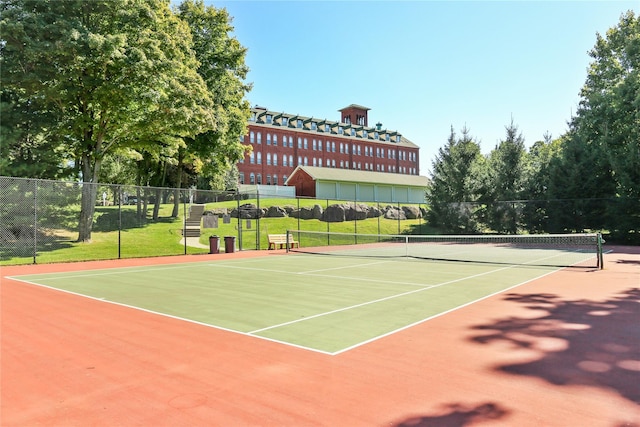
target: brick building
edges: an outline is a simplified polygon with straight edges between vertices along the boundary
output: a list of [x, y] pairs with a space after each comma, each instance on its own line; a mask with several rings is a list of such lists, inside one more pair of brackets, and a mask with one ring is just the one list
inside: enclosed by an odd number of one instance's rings
[[368, 108], [353, 104], [340, 110], [341, 116], [340, 121], [333, 121], [268, 110], [257, 106], [251, 109], [247, 135], [242, 138], [242, 142], [253, 147], [253, 152], [238, 164], [240, 184], [251, 185], [283, 185], [297, 166], [307, 166], [344, 169], [410, 175], [419, 175], [419, 147], [397, 132], [384, 129], [380, 123], [372, 127], [368, 124]]

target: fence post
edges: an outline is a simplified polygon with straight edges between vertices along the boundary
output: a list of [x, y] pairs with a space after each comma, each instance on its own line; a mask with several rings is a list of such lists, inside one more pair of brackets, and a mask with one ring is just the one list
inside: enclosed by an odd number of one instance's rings
[[122, 220], [122, 200], [123, 196], [122, 191], [122, 186], [117, 186], [118, 202], [118, 259], [121, 259], [121, 240]]
[[37, 198], [38, 184], [38, 180], [34, 180], [33, 203], [33, 209], [34, 223], [33, 230], [34, 228], [33, 235], [33, 264], [36, 264], [37, 250], [37, 229], [38, 225], [37, 210]]
[[[184, 197], [183, 206], [183, 231], [184, 251], [184, 255], [187, 255], [187, 228], [186, 224], [187, 216], [187, 208], [186, 210], [187, 202], [187, 194], [185, 193], [183, 197]], [[180, 191], [179, 194], [182, 194], [182, 191]]]

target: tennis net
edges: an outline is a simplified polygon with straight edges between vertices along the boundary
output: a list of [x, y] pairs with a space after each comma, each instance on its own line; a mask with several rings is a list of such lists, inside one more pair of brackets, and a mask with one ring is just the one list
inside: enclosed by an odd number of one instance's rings
[[527, 265], [561, 267], [577, 266], [602, 268], [602, 239], [600, 234], [592, 233], [568, 234], [494, 235], [388, 235], [288, 230], [287, 241], [294, 244], [287, 245], [289, 251], [330, 255], [374, 257], [407, 257], [420, 259], [518, 265]]

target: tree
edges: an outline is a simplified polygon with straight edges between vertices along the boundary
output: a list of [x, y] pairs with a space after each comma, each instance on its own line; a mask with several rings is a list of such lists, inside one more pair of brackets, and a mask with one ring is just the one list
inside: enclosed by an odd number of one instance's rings
[[524, 187], [522, 195], [522, 199], [526, 199], [522, 214], [523, 225], [529, 232], [538, 233], [546, 231], [548, 227], [548, 216], [550, 204], [551, 203], [548, 199], [550, 183], [550, 168], [552, 161], [560, 154], [562, 138], [553, 140], [549, 133], [545, 133], [542, 141], [536, 141], [530, 148], [528, 152], [525, 156], [524, 179]]
[[473, 233], [478, 231], [478, 224], [475, 216], [477, 195], [477, 164], [482, 158], [479, 145], [470, 135], [467, 127], [463, 128], [461, 138], [457, 138], [452, 126], [451, 132], [446, 145], [438, 150], [438, 154], [432, 164], [433, 168], [430, 178], [430, 184], [426, 194], [430, 205], [429, 214], [430, 221], [447, 232], [456, 233]]
[[488, 159], [487, 170], [488, 176], [485, 182], [484, 201], [487, 205], [487, 220], [489, 227], [498, 232], [515, 234], [518, 230], [519, 224], [518, 202], [522, 195], [524, 187], [524, 174], [525, 140], [512, 120], [510, 125], [505, 127], [506, 131], [506, 138], [500, 142], [490, 154]]
[[593, 197], [604, 197], [613, 199], [608, 203], [610, 216], [608, 225], [614, 234], [623, 239], [640, 241], [640, 16], [636, 17], [631, 10], [620, 17], [618, 25], [608, 30], [605, 36], [597, 34], [596, 44], [589, 54], [593, 59], [590, 65], [586, 81], [580, 93], [581, 98], [576, 115], [573, 119], [571, 136], [574, 144], [581, 144], [595, 155], [602, 156], [602, 160], [597, 162], [583, 172], [597, 175], [610, 182], [601, 182], [606, 192], [588, 193]]
[[[188, 162], [193, 173], [210, 178], [210, 186], [217, 187], [231, 168], [244, 156], [246, 147], [240, 142], [240, 137], [246, 133], [246, 125], [250, 112], [249, 103], [243, 98], [251, 87], [243, 82], [249, 70], [245, 63], [246, 49], [234, 38], [230, 36], [233, 29], [230, 18], [226, 10], [205, 6], [202, 0], [186, 0], [178, 6], [178, 16], [189, 25], [194, 43], [193, 48], [199, 65], [197, 70], [211, 93], [214, 103], [212, 110], [215, 126], [205, 131], [188, 138], [178, 153], [176, 169], [178, 176], [176, 180], [179, 188], [183, 183], [182, 175], [185, 170], [184, 164]], [[174, 214], [177, 214], [178, 205], [174, 203]]]
[[210, 128], [215, 124], [210, 112], [211, 98], [206, 86], [196, 71], [197, 62], [191, 49], [192, 43], [189, 28], [170, 11], [167, 0], [136, 1], [132, 0], [65, 0], [51, 1], [29, 0], [2, 0], [0, 32], [3, 38], [0, 48], [3, 86], [27, 99], [37, 98], [42, 110], [51, 112], [56, 127], [50, 131], [51, 138], [64, 146], [65, 152], [70, 154], [81, 174], [83, 191], [78, 241], [90, 241], [100, 169], [105, 155], [114, 149], [154, 142], [153, 135], [164, 134], [188, 136]]

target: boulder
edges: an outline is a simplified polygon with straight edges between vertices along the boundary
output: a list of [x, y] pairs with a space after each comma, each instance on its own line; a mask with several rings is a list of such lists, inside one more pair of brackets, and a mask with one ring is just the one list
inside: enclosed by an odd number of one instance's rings
[[403, 206], [402, 209], [407, 219], [418, 219], [422, 217], [422, 213], [419, 207], [415, 206]]
[[277, 218], [281, 217], [285, 217], [287, 216], [287, 212], [282, 208], [278, 206], [272, 206], [268, 208], [266, 213], [265, 214], [266, 217]]
[[327, 207], [324, 211], [322, 215], [322, 220], [326, 222], [341, 222], [345, 221], [345, 210], [343, 206], [339, 204], [335, 204]]

